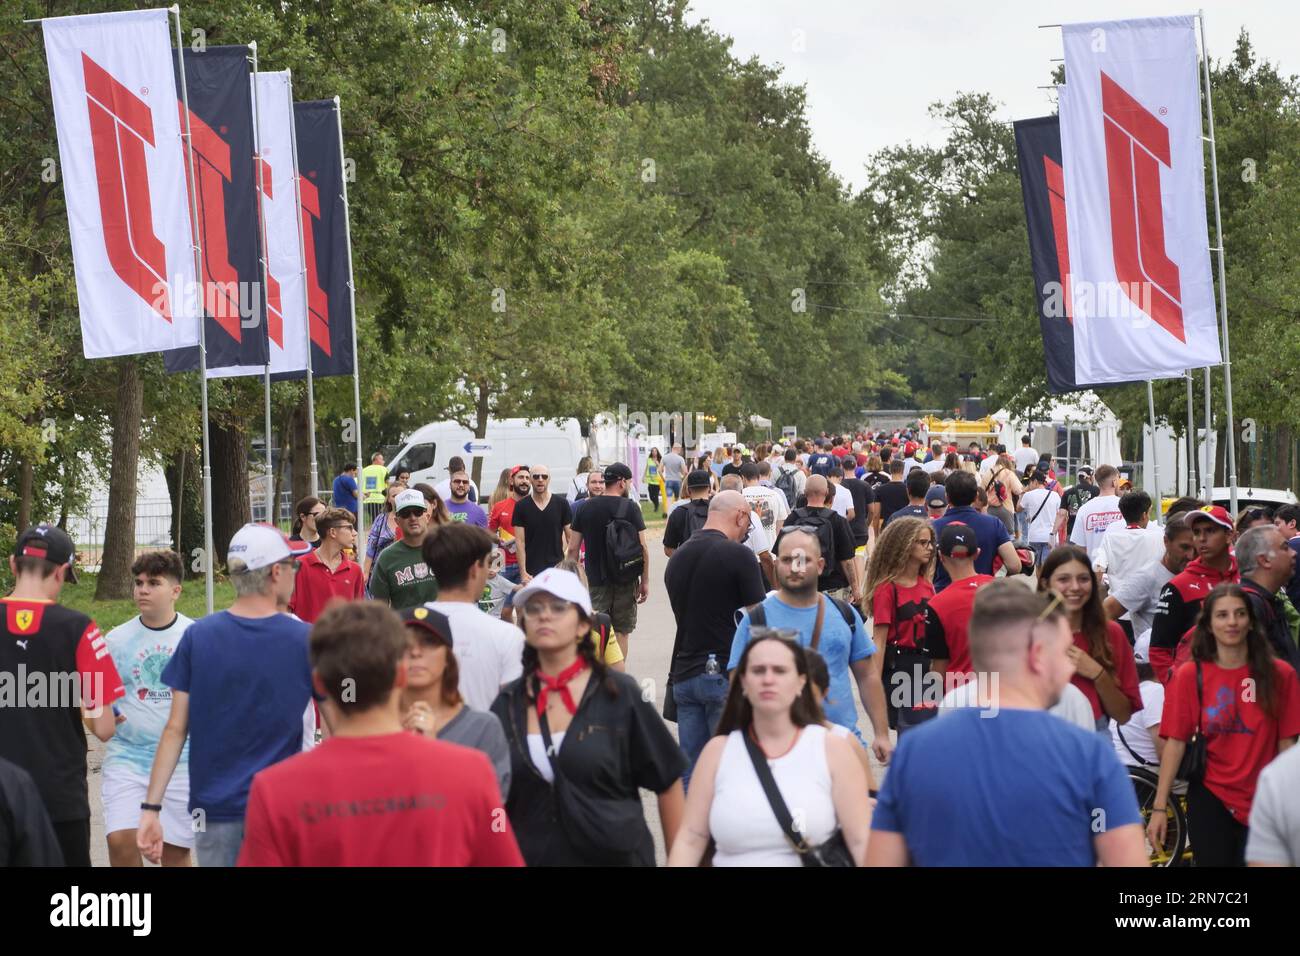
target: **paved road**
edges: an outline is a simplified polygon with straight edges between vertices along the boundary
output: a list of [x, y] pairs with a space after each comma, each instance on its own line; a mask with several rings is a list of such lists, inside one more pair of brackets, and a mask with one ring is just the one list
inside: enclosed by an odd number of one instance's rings
[[[675, 630], [675, 624], [667, 594], [663, 584], [663, 573], [667, 560], [663, 555], [661, 531], [651, 531], [649, 535], [653, 582], [647, 602], [640, 609], [637, 629], [631, 637], [628, 659], [628, 672], [642, 682], [643, 688], [654, 693], [658, 710], [662, 711], [664, 686], [668, 671]], [[102, 744], [91, 736], [90, 785], [92, 812], [92, 860], [96, 866], [106, 866], [108, 862], [100, 798]], [[655, 794], [643, 791], [647, 820], [655, 839], [657, 857], [662, 864], [665, 856]], [[860, 728], [864, 736], [870, 740], [870, 725], [865, 716], [865, 710], [859, 702]], [[883, 779], [883, 768], [873, 762], [878, 785]], [[669, 727], [676, 736], [676, 725], [669, 723]]]

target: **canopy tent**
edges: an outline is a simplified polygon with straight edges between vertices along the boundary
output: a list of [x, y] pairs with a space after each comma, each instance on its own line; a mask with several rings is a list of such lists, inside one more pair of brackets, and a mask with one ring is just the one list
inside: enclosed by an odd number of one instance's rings
[[1020, 446], [1022, 436], [1029, 433], [1034, 448], [1049, 455], [1057, 462], [1064, 461], [1070, 474], [1080, 465], [1121, 464], [1119, 433], [1121, 423], [1099, 397], [1091, 390], [1053, 397], [1046, 405], [1036, 407], [1030, 416], [1012, 416], [1003, 409], [993, 417], [1003, 423], [998, 441], [1012, 452]]

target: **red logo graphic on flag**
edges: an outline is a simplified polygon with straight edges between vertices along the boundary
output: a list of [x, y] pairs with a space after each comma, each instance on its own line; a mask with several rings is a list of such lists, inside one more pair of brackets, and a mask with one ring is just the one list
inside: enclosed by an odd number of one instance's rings
[[[1185, 344], [1185, 335], [1178, 266], [1168, 258], [1165, 250], [1164, 221], [1160, 187], [1160, 166], [1172, 167], [1168, 128], [1105, 73], [1101, 72], [1102, 104], [1106, 147], [1113, 253], [1117, 279], [1130, 299], [1150, 314], [1150, 318]], [[1149, 290], [1149, 305], [1143, 302], [1141, 290]]]
[[114, 273], [169, 323], [172, 317], [166, 281], [166, 248], [154, 233], [145, 145], [155, 147], [151, 110], [147, 105], [83, 52], [83, 71], [106, 251]]
[[312, 222], [321, 218], [319, 195], [316, 185], [304, 177], [299, 176], [308, 299], [310, 339], [329, 357], [331, 350], [328, 304], [328, 296], [320, 285], [314, 235]]
[[[238, 274], [230, 262], [225, 211], [225, 184], [231, 181], [230, 147], [201, 119], [190, 110], [190, 128], [198, 187], [197, 193], [198, 221], [196, 231], [202, 236], [203, 296], [204, 309], [235, 342], [241, 341], [241, 321]], [[188, 188], [193, 189], [187, 155], [186, 175]], [[181, 122], [185, 120], [184, 105], [178, 102]]]
[[1063, 292], [1064, 306], [1067, 320], [1072, 324], [1072, 303], [1070, 285], [1070, 269], [1064, 189], [1063, 168], [1046, 155], [1043, 158], [1053, 227], [1053, 231]]
[[[267, 286], [268, 318], [267, 325], [269, 338], [278, 346], [283, 349], [284, 345], [283, 326], [283, 316], [280, 284], [267, 268], [266, 272]], [[273, 187], [272, 168], [264, 158], [259, 157], [260, 179], [260, 190], [267, 197], [273, 199]], [[259, 200], [259, 224], [262, 234], [262, 247], [269, 263], [269, 250], [265, 228], [264, 208]]]

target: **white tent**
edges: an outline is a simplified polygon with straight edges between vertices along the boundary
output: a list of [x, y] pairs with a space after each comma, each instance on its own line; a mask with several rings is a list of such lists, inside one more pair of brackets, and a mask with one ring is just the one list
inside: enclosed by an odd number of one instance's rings
[[1052, 456], [1055, 461], [1065, 461], [1070, 473], [1079, 465], [1121, 464], [1119, 436], [1120, 422], [1100, 398], [1091, 390], [1054, 397], [1049, 403], [1034, 409], [1032, 417], [1010, 416], [1004, 409], [993, 416], [1003, 424], [999, 440], [1011, 452], [1020, 447], [1021, 437], [1028, 433], [1031, 437], [1033, 447]]

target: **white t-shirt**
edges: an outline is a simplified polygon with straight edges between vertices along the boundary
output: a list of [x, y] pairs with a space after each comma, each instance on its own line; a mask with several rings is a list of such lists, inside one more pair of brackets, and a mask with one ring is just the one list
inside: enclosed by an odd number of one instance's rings
[[[1069, 723], [1094, 733], [1097, 729], [1091, 705], [1086, 696], [1071, 683], [1067, 683], [1062, 690], [1060, 701], [1048, 711]], [[980, 706], [978, 696], [978, 681], [972, 680], [949, 691], [940, 703], [940, 717], [956, 708]]]
[[1118, 507], [1119, 499], [1117, 495], [1112, 494], [1093, 498], [1081, 506], [1076, 516], [1074, 528], [1070, 536], [1070, 542], [1086, 549], [1090, 559], [1094, 561], [1103, 536], [1110, 525], [1125, 520]]
[[750, 503], [751, 508], [756, 515], [770, 539], [775, 535], [775, 522], [785, 520], [791, 511], [783, 491], [760, 485], [744, 487], [741, 492]]
[[[1115, 720], [1110, 721], [1110, 731], [1115, 751], [1121, 762], [1126, 765], [1140, 765], [1123, 742], [1148, 764], [1159, 764], [1159, 759], [1154, 742], [1149, 732], [1150, 728], [1160, 724], [1165, 701], [1165, 686], [1158, 681], [1150, 680], [1141, 682], [1139, 689], [1142, 701], [1142, 709], [1134, 713], [1128, 722], [1119, 728]], [[1121, 730], [1123, 734], [1124, 742], [1118, 737]]]
[[1028, 542], [1039, 544], [1052, 542], [1052, 532], [1060, 505], [1061, 497], [1051, 490], [1039, 487], [1027, 492], [1021, 497], [1021, 508], [1029, 524], [1028, 535]]
[[841, 484], [831, 484], [835, 490], [834, 499], [831, 503], [832, 510], [836, 513], [847, 519], [849, 510], [853, 508], [853, 500], [852, 493]]
[[453, 647], [459, 668], [459, 690], [467, 706], [474, 710], [488, 711], [498, 695], [502, 686], [522, 675], [523, 632], [516, 626], [484, 613], [474, 604], [458, 602], [434, 601], [425, 605], [445, 615], [451, 624]]
[[1106, 574], [1108, 585], [1113, 589], [1117, 583], [1129, 579], [1138, 572], [1160, 562], [1165, 552], [1163, 528], [1151, 523], [1145, 528], [1129, 528], [1125, 523], [1117, 522], [1108, 526], [1101, 539], [1101, 543], [1092, 559], [1095, 566], [1101, 568]]
[[943, 468], [944, 458], [940, 457], [921, 464], [922, 470], [929, 474], [935, 473]]
[[743, 543], [754, 552], [756, 558], [764, 552], [771, 550], [771, 541], [758, 517], [751, 508], [750, 517], [750, 526], [749, 531]]
[[1041, 453], [1037, 450], [1031, 447], [1020, 447], [1014, 454], [1014, 459], [1016, 466], [1018, 472], [1023, 475], [1027, 469], [1037, 464], [1041, 457]]
[[910, 456], [904, 459], [903, 473], [903, 477], [906, 478], [906, 475], [910, 473], [910, 471], [917, 467], [921, 467], [921, 463], [917, 461], [914, 457]]

